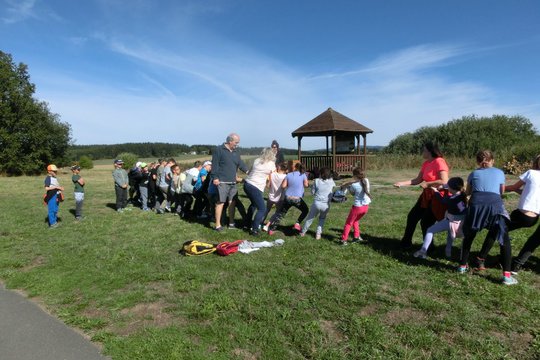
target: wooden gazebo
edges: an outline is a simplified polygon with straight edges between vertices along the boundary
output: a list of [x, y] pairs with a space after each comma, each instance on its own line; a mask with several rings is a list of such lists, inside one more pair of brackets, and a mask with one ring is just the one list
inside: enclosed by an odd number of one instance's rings
[[[338, 173], [350, 173], [354, 167], [359, 166], [365, 169], [366, 165], [367, 148], [366, 139], [367, 134], [374, 131], [328, 107], [328, 109], [304, 125], [292, 132], [292, 137], [298, 137], [298, 159], [305, 165], [307, 170], [319, 169], [323, 167], [328, 167]], [[326, 137], [326, 155], [302, 155], [301, 150], [301, 142], [303, 137], [320, 137], [322, 136]], [[363, 138], [363, 145], [361, 150], [360, 136]], [[329, 146], [329, 138], [331, 138], [331, 149]]]

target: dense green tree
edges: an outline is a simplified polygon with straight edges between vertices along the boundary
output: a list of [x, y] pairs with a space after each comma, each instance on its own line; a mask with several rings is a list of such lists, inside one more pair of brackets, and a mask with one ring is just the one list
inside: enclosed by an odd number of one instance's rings
[[435, 127], [423, 127], [412, 133], [402, 134], [393, 139], [385, 149], [385, 153], [400, 154], [418, 154], [426, 141], [432, 141], [437, 143], [446, 155], [461, 156], [472, 156], [481, 149], [489, 149], [495, 152], [507, 153], [518, 147], [522, 147], [538, 141], [536, 130], [530, 121], [524, 117], [518, 116], [493, 115], [492, 117], [486, 117], [466, 116]]
[[36, 174], [44, 171], [48, 163], [55, 163], [61, 165], [70, 141], [70, 126], [66, 123], [61, 122], [58, 115], [51, 112], [48, 107], [47, 103], [39, 101], [33, 97], [35, 90], [35, 85], [30, 82], [27, 66], [21, 63], [17, 65], [13, 61], [11, 55], [0, 51], [0, 172], [10, 175], [31, 174]]

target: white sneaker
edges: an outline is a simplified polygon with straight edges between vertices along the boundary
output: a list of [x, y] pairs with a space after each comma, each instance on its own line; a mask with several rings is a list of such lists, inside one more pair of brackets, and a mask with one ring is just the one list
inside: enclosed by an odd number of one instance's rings
[[417, 251], [412, 255], [416, 258], [426, 259], [427, 257], [427, 253], [421, 249]]
[[263, 226], [262, 230], [266, 232], [268, 231], [269, 227], [269, 225], [267, 224]]
[[317, 240], [320, 240], [321, 238], [321, 233], [319, 232], [317, 232], [315, 236], [316, 241]]

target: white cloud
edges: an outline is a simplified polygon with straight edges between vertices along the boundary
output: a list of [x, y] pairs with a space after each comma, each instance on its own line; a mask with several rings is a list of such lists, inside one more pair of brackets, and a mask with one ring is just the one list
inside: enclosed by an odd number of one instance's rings
[[26, 20], [26, 19], [36, 17], [34, 9], [35, 4], [37, 0], [4, 0], [5, 5], [5, 9], [6, 15], [2, 17], [2, 21], [6, 24], [11, 24]]
[[[519, 113], [529, 117], [534, 122], [539, 120], [540, 108], [538, 103], [505, 105], [503, 94], [480, 83], [456, 80], [442, 75], [441, 67], [450, 65], [472, 51], [463, 47], [423, 45], [384, 55], [363, 67], [340, 74], [329, 72], [325, 75], [311, 77], [276, 61], [233, 44], [225, 44], [221, 47], [212, 47], [211, 54], [204, 48], [173, 52], [142, 45], [134, 46], [115, 41], [110, 43], [113, 50], [136, 63], [139, 70], [133, 77], [147, 84], [146, 91], [136, 90], [126, 91], [141, 85], [126, 84], [122, 89], [69, 79], [50, 71], [42, 71], [37, 85], [53, 111], [61, 114], [63, 120], [72, 124], [75, 140], [80, 144], [146, 141], [162, 141], [192, 144], [199, 143], [221, 143], [228, 132], [235, 131], [242, 135], [242, 146], [257, 146], [269, 144], [272, 139], [277, 139], [283, 147], [295, 148], [298, 141], [290, 136], [291, 132], [330, 107], [374, 130], [367, 140], [368, 145], [384, 145], [401, 133], [414, 131], [422, 126], [433, 126], [467, 115], [491, 116], [496, 113], [512, 115]], [[325, 147], [325, 138], [305, 138], [302, 142], [304, 150]]]

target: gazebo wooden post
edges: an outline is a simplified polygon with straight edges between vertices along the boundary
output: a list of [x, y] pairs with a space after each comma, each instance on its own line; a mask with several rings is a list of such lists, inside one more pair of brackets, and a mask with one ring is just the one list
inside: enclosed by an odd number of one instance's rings
[[328, 136], [325, 136], [326, 140], [326, 155], [328, 158], [329, 154], [329, 140]]
[[301, 161], [301, 144], [302, 136], [298, 136], [298, 161]]
[[334, 130], [332, 133], [332, 169], [333, 171], [337, 171], [336, 153], [336, 133]]
[[367, 139], [366, 134], [362, 134], [364, 145], [364, 153], [362, 165], [363, 170], [365, 170], [367, 167]]

